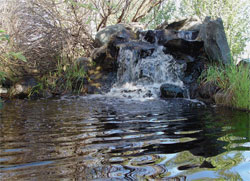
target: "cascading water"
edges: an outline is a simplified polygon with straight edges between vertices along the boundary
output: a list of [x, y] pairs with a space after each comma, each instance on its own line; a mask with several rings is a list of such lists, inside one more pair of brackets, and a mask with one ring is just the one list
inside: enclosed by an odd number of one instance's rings
[[184, 88], [184, 84], [181, 79], [185, 68], [185, 64], [180, 64], [174, 59], [172, 55], [163, 53], [165, 47], [158, 44], [158, 41], [155, 41], [154, 44], [150, 44], [144, 40], [144, 37], [142, 37], [141, 41], [132, 43], [134, 45], [131, 45], [120, 47], [118, 58], [118, 62], [117, 81], [111, 90], [109, 94], [113, 96], [119, 96], [131, 98], [154, 98], [160, 96], [160, 86], [165, 83], [172, 84]]

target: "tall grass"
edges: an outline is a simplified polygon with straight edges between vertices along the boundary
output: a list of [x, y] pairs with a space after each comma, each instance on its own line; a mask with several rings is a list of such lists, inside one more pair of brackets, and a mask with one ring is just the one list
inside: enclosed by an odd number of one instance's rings
[[203, 79], [204, 77], [206, 82], [213, 82], [224, 91], [225, 97], [226, 98], [232, 100], [223, 100], [231, 103], [230, 107], [231, 106], [237, 108], [250, 110], [250, 65], [240, 65], [238, 66], [234, 64], [229, 64], [231, 65], [219, 66], [213, 65], [209, 66], [205, 73], [203, 75]]
[[47, 85], [48, 83], [49, 87], [54, 87], [51, 89], [58, 89], [60, 93], [61, 92], [65, 92], [80, 93], [84, 90], [83, 89], [85, 83], [86, 85], [87, 73], [84, 67], [81, 66], [76, 64], [77, 63], [68, 64], [66, 60], [62, 58], [63, 59], [58, 61], [58, 62], [56, 71], [49, 74], [48, 79], [50, 79], [53, 81], [47, 81]]

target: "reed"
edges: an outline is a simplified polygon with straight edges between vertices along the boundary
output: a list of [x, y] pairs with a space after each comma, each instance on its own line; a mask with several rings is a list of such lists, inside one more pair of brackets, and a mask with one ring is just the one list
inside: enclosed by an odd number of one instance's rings
[[[202, 75], [203, 79], [207, 82], [213, 82], [219, 87], [220, 87], [225, 95], [225, 99], [221, 99], [225, 102], [217, 102], [218, 104], [222, 104], [224, 105], [228, 103], [231, 105], [225, 105], [228, 106], [234, 107], [236, 108], [250, 110], [250, 65], [239, 65], [231, 64], [229, 65], [219, 66], [213, 65], [209, 66], [205, 73]], [[226, 99], [232, 99], [230, 100], [225, 100]]]

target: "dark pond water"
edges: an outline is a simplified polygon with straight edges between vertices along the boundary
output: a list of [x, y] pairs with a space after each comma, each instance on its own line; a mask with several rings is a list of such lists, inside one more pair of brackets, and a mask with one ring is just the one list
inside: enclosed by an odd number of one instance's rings
[[250, 180], [250, 114], [242, 112], [216, 108], [210, 108], [197, 105], [186, 100], [157, 100], [137, 101], [114, 98], [96, 97], [69, 97], [61, 99], [30, 101], [17, 101], [6, 103], [0, 108], [0, 180], [197, 180], [210, 180], [214, 179], [227, 180]]

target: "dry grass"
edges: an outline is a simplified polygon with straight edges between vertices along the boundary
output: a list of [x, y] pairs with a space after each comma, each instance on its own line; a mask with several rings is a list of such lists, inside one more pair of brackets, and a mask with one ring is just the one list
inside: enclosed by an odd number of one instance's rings
[[43, 74], [54, 70], [59, 58], [63, 57], [69, 60], [69, 64], [78, 57], [83, 56], [89, 56], [93, 46], [95, 33], [102, 28], [108, 25], [123, 22], [136, 22], [140, 20], [150, 13], [154, 7], [159, 7], [165, 0], [158, 0], [154, 1], [148, 0], [114, 0], [110, 1], [102, 0], [51, 0], [0, 0], [1, 5], [0, 10], [0, 28], [6, 31], [10, 36], [10, 43], [0, 42], [0, 54], [11, 51], [23, 53], [27, 59], [27, 63], [15, 60], [8, 60], [1, 65], [2, 69], [8, 67], [8, 71], [10, 71], [17, 76], [28, 74]]

